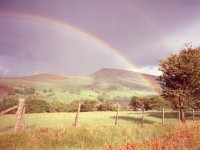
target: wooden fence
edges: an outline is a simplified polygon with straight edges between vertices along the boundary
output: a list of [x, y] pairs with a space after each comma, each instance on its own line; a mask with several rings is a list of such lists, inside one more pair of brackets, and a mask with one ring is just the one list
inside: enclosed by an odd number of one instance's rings
[[[25, 99], [21, 98], [19, 98], [18, 101], [18, 105], [16, 106], [11, 107], [1, 112], [0, 111], [0, 116], [5, 114], [13, 110], [16, 110], [17, 108], [16, 115], [16, 119], [14, 129], [15, 132], [18, 132], [24, 129], [25, 127]], [[79, 104], [77, 109], [77, 113], [75, 115], [75, 119], [74, 126], [77, 127], [78, 127], [78, 121], [81, 108], [81, 104]], [[165, 109], [163, 108], [161, 112], [157, 111], [157, 113], [162, 113], [162, 115], [160, 116], [162, 120], [162, 125], [166, 124], [165, 123]], [[143, 109], [141, 113], [141, 125], [143, 128], [145, 121], [145, 110]], [[116, 126], [118, 124], [119, 114], [119, 108], [118, 106], [116, 113], [114, 125]], [[192, 112], [192, 120], [195, 121], [195, 112], [198, 112], [193, 109]], [[180, 111], [177, 111], [178, 115], [177, 118], [180, 122]]]
[[21, 98], [19, 98], [18, 101], [18, 105], [16, 106], [11, 107], [1, 112], [0, 111], [0, 116], [5, 114], [13, 110], [16, 110], [17, 108], [16, 115], [16, 119], [14, 129], [15, 132], [18, 132], [24, 129], [25, 127], [25, 99]]

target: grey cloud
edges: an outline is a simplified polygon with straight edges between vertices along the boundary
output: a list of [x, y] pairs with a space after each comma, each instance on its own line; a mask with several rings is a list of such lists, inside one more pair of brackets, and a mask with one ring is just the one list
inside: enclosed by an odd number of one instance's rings
[[[200, 2], [197, 0], [122, 0], [95, 0], [97, 1], [89, 0], [80, 1], [68, 0], [59, 0], [55, 1], [39, 0], [30, 1], [24, 0], [8, 1], [0, 1], [0, 11], [12, 11], [35, 14], [33, 15], [45, 16], [68, 23], [81, 30], [95, 36], [120, 52], [134, 64], [141, 67], [156, 66], [158, 60], [168, 57], [171, 52], [178, 51], [179, 47], [188, 41], [182, 36], [193, 37], [193, 35], [188, 33], [189, 29], [195, 32], [198, 28], [191, 28], [195, 23], [199, 21], [200, 15]], [[113, 54], [104, 52], [96, 47], [88, 46], [86, 41], [82, 40], [77, 42], [72, 36], [55, 28], [50, 28], [41, 22], [29, 23], [23, 19], [17, 20], [6, 21], [6, 18], [0, 18], [0, 55], [8, 56], [11, 62], [20, 61], [17, 67], [22, 68], [21, 72], [12, 70], [13, 74], [23, 74], [33, 72], [32, 70], [40, 71], [69, 73], [74, 74], [88, 74], [103, 67], [109, 67], [124, 68], [125, 64], [120, 64], [117, 58], [112, 57]], [[12, 63], [4, 61], [4, 63], [12, 66]]]

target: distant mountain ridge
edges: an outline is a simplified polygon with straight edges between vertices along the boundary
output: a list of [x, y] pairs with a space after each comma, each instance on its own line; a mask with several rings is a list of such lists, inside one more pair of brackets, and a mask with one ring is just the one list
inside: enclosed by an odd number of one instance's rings
[[107, 68], [103, 68], [99, 70], [92, 74], [91, 76], [97, 78], [107, 78], [115, 76], [122, 77], [126, 77], [124, 78], [130, 77], [128, 78], [138, 76], [140, 77], [147, 78], [151, 80], [156, 80], [157, 76], [151, 75], [148, 74], [135, 72], [131, 71], [118, 69]]

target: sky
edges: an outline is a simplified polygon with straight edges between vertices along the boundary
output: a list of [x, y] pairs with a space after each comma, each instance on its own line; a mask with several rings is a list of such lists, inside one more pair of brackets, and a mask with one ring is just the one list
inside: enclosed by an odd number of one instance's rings
[[158, 70], [158, 62], [169, 57], [171, 53], [177, 53], [183, 48], [186, 43], [190, 43], [195, 47], [200, 45], [200, 0], [0, 0], [0, 76], [24, 76], [43, 73], [58, 73], [70, 75], [77, 75], [81, 76], [88, 75], [102, 68], [110, 68], [123, 69], [142, 72], [157, 75], [161, 73]]

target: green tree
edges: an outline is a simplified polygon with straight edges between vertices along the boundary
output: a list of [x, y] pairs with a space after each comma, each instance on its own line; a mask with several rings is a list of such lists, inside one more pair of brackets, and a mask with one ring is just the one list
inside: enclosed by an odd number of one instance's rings
[[134, 96], [131, 98], [130, 105], [133, 109], [135, 111], [136, 111], [141, 108], [140, 101], [142, 100], [139, 98], [140, 97]]
[[[16, 105], [18, 105], [18, 98], [17, 97], [12, 95], [9, 95], [5, 97], [4, 98], [1, 102], [0, 100], [0, 111], [3, 111], [7, 109]], [[12, 112], [8, 112], [10, 113], [14, 113], [16, 111], [10, 111]]]
[[95, 107], [97, 105], [97, 101], [95, 100], [86, 100], [82, 102], [81, 108], [81, 112], [85, 112], [92, 111]]
[[161, 110], [163, 108], [170, 108], [170, 105], [168, 101], [164, 100], [164, 98], [160, 96], [153, 96], [148, 98], [147, 98], [145, 102], [146, 105], [148, 105], [148, 109], [151, 110]]
[[68, 104], [65, 103], [57, 100], [55, 100], [51, 102], [50, 105], [50, 112], [68, 112], [69, 111], [69, 107]]
[[159, 78], [160, 84], [162, 88], [163, 96], [171, 101], [173, 107], [176, 108], [180, 109], [181, 119], [183, 122], [185, 121], [184, 112], [188, 105], [192, 103], [192, 101], [196, 101], [199, 99], [198, 96], [200, 89], [200, 48], [194, 49], [190, 46], [189, 48], [188, 46], [184, 49], [178, 54], [171, 55], [170, 57], [165, 60], [161, 60], [160, 63], [160, 70], [162, 71], [162, 75]]
[[120, 109], [120, 104], [116, 103], [117, 104], [113, 104], [112, 107], [112, 111], [118, 111], [116, 110]]
[[77, 101], [72, 101], [69, 105], [69, 112], [76, 112], [78, 109], [79, 103], [81, 103], [81, 101], [75, 100]]
[[47, 101], [43, 100], [39, 100], [31, 99], [33, 100], [26, 101], [26, 112], [29, 113], [36, 113], [49, 112], [50, 110], [50, 105]]
[[112, 111], [112, 108], [113, 104], [111, 102], [107, 101], [106, 101], [102, 103], [97, 107], [97, 110], [102, 111]]

